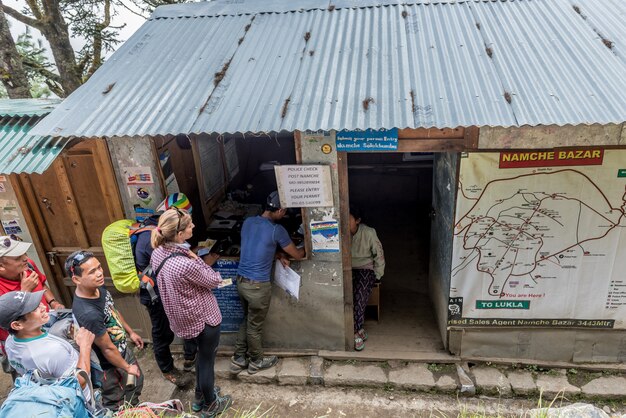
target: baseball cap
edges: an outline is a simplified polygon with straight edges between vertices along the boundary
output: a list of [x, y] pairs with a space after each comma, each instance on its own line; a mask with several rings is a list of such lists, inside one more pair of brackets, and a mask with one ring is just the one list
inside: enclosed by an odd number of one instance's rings
[[8, 331], [11, 323], [21, 316], [29, 313], [35, 310], [39, 305], [41, 303], [43, 294], [46, 290], [42, 290], [37, 292], [32, 292], [12, 291], [0, 296], [0, 326]]
[[276, 209], [280, 209], [281, 207], [279, 195], [277, 191], [273, 191], [267, 198], [266, 202], [267, 206]]
[[173, 207], [176, 207], [189, 213], [193, 212], [192, 211], [192, 206], [188, 198], [185, 194], [181, 193], [172, 193], [165, 198], [159, 205], [156, 210], [158, 212], [163, 212]]
[[0, 257], [7, 256], [20, 256], [26, 253], [32, 244], [30, 243], [17, 241], [10, 236], [0, 236]]

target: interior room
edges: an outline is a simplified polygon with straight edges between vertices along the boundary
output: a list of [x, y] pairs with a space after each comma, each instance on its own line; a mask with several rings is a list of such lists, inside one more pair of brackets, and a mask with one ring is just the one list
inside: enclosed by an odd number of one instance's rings
[[433, 155], [429, 153], [368, 153], [348, 153], [349, 189], [350, 206], [357, 205], [364, 215], [362, 222], [376, 230], [385, 252], [386, 270], [378, 289], [374, 289], [366, 314], [365, 328], [369, 335], [364, 351], [377, 352], [440, 352], [444, 350], [428, 294], [428, 274], [430, 238], [430, 217], [432, 197], [433, 169]]

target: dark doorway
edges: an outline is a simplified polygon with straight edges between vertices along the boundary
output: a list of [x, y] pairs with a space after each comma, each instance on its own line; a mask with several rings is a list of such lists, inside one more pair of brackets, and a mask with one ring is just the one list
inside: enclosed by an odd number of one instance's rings
[[376, 230], [385, 252], [386, 264], [385, 274], [379, 288], [379, 306], [373, 305], [368, 307], [365, 328], [369, 335], [365, 350], [383, 354], [392, 351], [398, 354], [402, 352], [439, 352], [444, 350], [428, 292], [428, 275], [430, 236], [430, 214], [432, 201], [433, 167], [433, 155], [426, 153], [350, 153], [348, 157], [350, 204], [358, 206], [364, 213], [363, 222]]

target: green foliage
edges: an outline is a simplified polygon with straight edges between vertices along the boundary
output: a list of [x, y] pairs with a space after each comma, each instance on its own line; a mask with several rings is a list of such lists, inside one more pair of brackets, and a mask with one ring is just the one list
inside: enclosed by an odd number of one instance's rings
[[[19, 35], [16, 44], [16, 48], [23, 60], [25, 69], [30, 85], [30, 93], [33, 98], [47, 98], [52, 96], [52, 92], [46, 82], [46, 78], [42, 76], [40, 72], [34, 69], [38, 68], [50, 71], [53, 67], [46, 56], [46, 51], [41, 39], [34, 39], [29, 27], [27, 26], [25, 32]], [[4, 87], [0, 84], [0, 98], [5, 99], [9, 97]]]
[[427, 367], [429, 371], [433, 372], [434, 373], [441, 372], [442, 368], [443, 367], [439, 364], [435, 363], [428, 363]]

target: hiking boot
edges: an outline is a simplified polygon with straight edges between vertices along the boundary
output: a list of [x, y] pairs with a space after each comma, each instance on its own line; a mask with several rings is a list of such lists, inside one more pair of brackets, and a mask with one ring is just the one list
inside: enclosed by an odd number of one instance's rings
[[230, 364], [229, 371], [231, 375], [236, 375], [247, 368], [248, 367], [248, 363], [247, 359], [243, 356], [232, 356], [230, 360]]
[[195, 366], [196, 361], [196, 357], [195, 354], [193, 359], [185, 359], [183, 365], [183, 369], [184, 371], [188, 372], [192, 371]]
[[364, 341], [365, 341], [368, 339], [368, 335], [364, 328], [360, 328], [362, 329], [358, 330], [356, 334]]
[[250, 360], [248, 367], [248, 374], [254, 374], [260, 371], [272, 367], [276, 365], [278, 361], [278, 356], [265, 356], [267, 357], [262, 357], [255, 361]]
[[179, 388], [184, 388], [190, 385], [194, 379], [188, 375], [183, 375], [179, 369], [173, 368], [170, 372], [162, 373], [163, 377], [175, 385]]
[[232, 403], [232, 399], [230, 395], [225, 395], [221, 396], [216, 393], [216, 398], [214, 402], [211, 403], [211, 405], [203, 409], [200, 413], [200, 418], [213, 418], [217, 416], [229, 408]]
[[365, 345], [365, 343], [363, 339], [357, 334], [355, 334], [355, 338], [354, 340], [355, 344], [354, 345], [354, 349], [357, 351], [361, 351], [364, 349]]
[[[191, 407], [194, 412], [200, 412], [206, 406], [205, 403], [204, 398], [202, 394], [198, 395], [199, 394], [195, 394], [194, 397]], [[214, 391], [216, 398], [220, 395], [221, 388], [218, 386], [214, 386]]]

